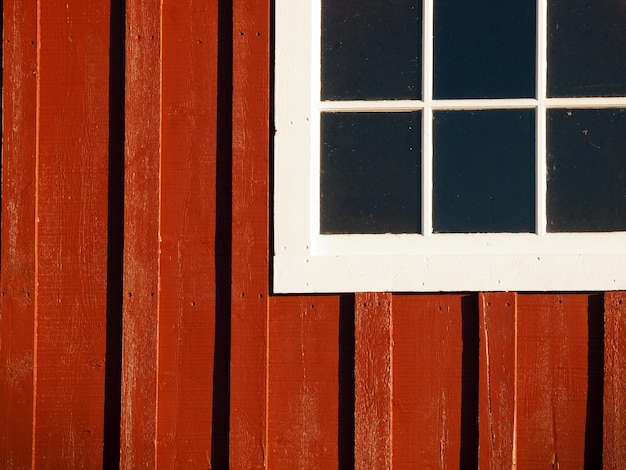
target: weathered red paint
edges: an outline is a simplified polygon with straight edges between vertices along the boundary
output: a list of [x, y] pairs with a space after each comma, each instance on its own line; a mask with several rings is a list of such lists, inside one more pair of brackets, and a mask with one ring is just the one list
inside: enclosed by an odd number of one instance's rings
[[211, 457], [211, 439], [214, 330], [215, 326], [215, 221], [217, 70], [217, 3], [194, 0], [163, 1], [162, 38], [162, 127], [161, 131], [160, 244], [159, 335], [157, 434], [157, 463], [160, 468], [181, 468], [191, 466], [206, 466]]
[[480, 468], [512, 468], [514, 461], [516, 373], [516, 317], [517, 297], [516, 293], [482, 293], [479, 298], [480, 315], [479, 320], [480, 345], [479, 370], [479, 462]]
[[103, 447], [104, 386], [106, 321], [108, 137], [109, 6], [106, 2], [78, 0], [38, 2], [38, 114], [36, 159], [37, 171], [35, 193], [36, 201], [35, 278], [35, 322], [33, 467], [38, 468], [86, 468], [101, 460]]
[[521, 468], [543, 467], [568, 468], [579, 466], [584, 462], [588, 359], [587, 333], [588, 294], [547, 294], [543, 295], [517, 295], [517, 365], [516, 464]]
[[604, 444], [603, 459], [604, 468], [610, 469], [623, 467], [626, 462], [626, 292], [607, 292], [604, 299], [605, 313], [605, 333], [604, 350], [605, 372], [604, 395], [604, 425], [603, 440]]
[[31, 467], [33, 424], [33, 388], [35, 297], [35, 214], [37, 95], [37, 6], [36, 1], [22, 2], [5, 2], [3, 14], [3, 72], [2, 185], [0, 311], [0, 417], [0, 467], [9, 461], [17, 468]]
[[356, 293], [355, 299], [355, 469], [379, 469], [390, 468], [392, 463], [392, 434], [393, 348], [392, 295], [388, 293]]
[[232, 469], [251, 469], [264, 468], [267, 464], [267, 372], [269, 297], [269, 137], [269, 71], [270, 17], [269, 0], [233, 0], [232, 168], [232, 284], [231, 307], [231, 375], [230, 464]]
[[449, 466], [455, 468], [459, 463], [461, 449], [462, 355], [463, 346], [462, 337], [463, 295], [393, 295], [393, 322], [394, 326], [393, 353], [393, 464], [399, 468], [439, 468]]
[[156, 467], [157, 377], [158, 366], [157, 339], [160, 264], [159, 259], [159, 222], [161, 151], [161, 0], [127, 0], [126, 57], [126, 98], [124, 240], [124, 276], [122, 394], [121, 427], [121, 469], [152, 468]]
[[324, 469], [336, 467], [338, 460], [338, 391], [339, 320], [340, 304], [339, 297], [301, 297], [273, 297], [270, 302], [271, 315], [269, 327], [268, 382], [268, 463], [270, 468], [289, 468]]

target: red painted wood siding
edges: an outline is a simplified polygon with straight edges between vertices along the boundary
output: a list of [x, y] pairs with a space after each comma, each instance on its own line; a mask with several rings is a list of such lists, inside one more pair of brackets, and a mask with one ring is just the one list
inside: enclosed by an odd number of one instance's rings
[[109, 75], [109, 8], [107, 2], [66, 0], [62, 2], [4, 2], [3, 78], [2, 299], [0, 318], [0, 450], [3, 468], [83, 468], [102, 462], [105, 376], [107, 243], [107, 195]]
[[3, 4], [3, 103], [0, 336], [0, 468], [197, 468], [476, 468], [626, 467], [626, 309], [621, 292], [557, 294], [495, 293], [401, 294], [375, 293], [310, 296], [274, 296], [271, 291], [271, 5], [269, 1], [129, 0], [125, 2], [5, 0]]
[[156, 467], [158, 354], [159, 295], [160, 281], [159, 243], [161, 150], [161, 2], [157, 0], [148, 1], [130, 0], [126, 2], [126, 54], [125, 151], [123, 305], [121, 420], [121, 469]]
[[0, 349], [0, 442], [1, 462], [14, 462], [21, 466], [30, 466], [32, 454], [34, 383], [35, 338], [35, 213], [37, 110], [37, 2], [8, 2], [4, 5], [3, 40], [3, 118], [2, 141], [2, 207], [0, 239], [1, 246]]

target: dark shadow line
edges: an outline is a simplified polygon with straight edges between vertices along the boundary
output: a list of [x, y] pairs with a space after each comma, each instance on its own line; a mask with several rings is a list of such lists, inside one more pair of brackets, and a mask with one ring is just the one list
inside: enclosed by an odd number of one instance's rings
[[346, 294], [340, 296], [339, 328], [338, 387], [338, 468], [346, 470], [355, 468], [355, 455], [354, 451], [355, 443], [355, 337], [354, 322], [355, 318], [354, 305], [354, 295]]
[[219, 0], [218, 9], [218, 56], [217, 79], [218, 83], [217, 114], [216, 171], [216, 229], [214, 251], [215, 259], [216, 301], [213, 377], [211, 464], [213, 469], [229, 469], [230, 390], [231, 306], [232, 202], [232, 56], [233, 52], [232, 35], [233, 25], [232, 0]]
[[586, 411], [584, 458], [584, 469], [595, 469], [603, 467], [603, 433], [604, 397], [604, 335], [605, 331], [604, 322], [604, 294], [591, 294], [588, 298], [588, 380]]
[[123, 253], [124, 237], [124, 167], [125, 133], [125, 32], [126, 0], [113, 0], [111, 4], [110, 17], [109, 96], [109, 129], [108, 208], [107, 289], [106, 322], [106, 364], [105, 375], [103, 459], [102, 464], [104, 469], [119, 469], [120, 461], [121, 388], [122, 344]]
[[478, 429], [479, 407], [479, 321], [478, 294], [464, 295], [461, 300], [462, 306], [462, 367], [461, 415], [460, 462], [460, 469], [478, 469], [478, 450], [479, 442]]

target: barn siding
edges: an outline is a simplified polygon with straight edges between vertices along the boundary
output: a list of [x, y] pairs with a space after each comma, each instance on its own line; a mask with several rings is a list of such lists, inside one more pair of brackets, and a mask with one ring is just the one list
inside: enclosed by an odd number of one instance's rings
[[270, 318], [269, 301], [269, 180], [268, 176], [269, 166], [269, 43], [270, 39], [269, 4], [266, 0], [233, 0], [232, 55], [232, 251], [230, 393], [230, 461], [232, 468], [259, 469], [268, 466], [268, 351], [271, 335], [268, 324]]
[[588, 386], [588, 331], [587, 324], [589, 296], [582, 294], [518, 296], [517, 307], [517, 342], [516, 391], [517, 391], [515, 452], [518, 465], [523, 468], [551, 464], [570, 468], [583, 461], [585, 448], [586, 405]]
[[626, 311], [624, 305], [626, 301], [626, 297], [623, 292], [612, 292], [606, 294], [604, 300], [605, 307], [604, 336], [604, 425], [603, 429], [604, 445], [604, 468], [618, 468], [623, 466], [626, 461]]
[[124, 230], [122, 365], [121, 418], [121, 468], [154, 468], [156, 464], [157, 391], [158, 371], [158, 326], [160, 273], [159, 246], [161, 143], [161, 0], [126, 0], [126, 68]]
[[75, 0], [63, 2], [41, 2], [39, 6], [38, 49], [38, 109], [35, 200], [35, 353], [33, 462], [36, 467], [57, 468], [71, 463], [75, 467], [89, 466], [94, 459], [101, 461], [103, 446], [103, 414], [106, 340], [107, 210], [109, 34], [109, 6], [106, 2]]
[[4, 2], [3, 43], [3, 80], [2, 181], [1, 250], [0, 345], [0, 444], [1, 463], [14, 461], [16, 468], [30, 466], [33, 433], [34, 365], [35, 295], [35, 200], [36, 172], [35, 168], [37, 113], [37, 48], [29, 43], [37, 41], [37, 4], [32, 2]]
[[[4, 468], [109, 468], [120, 462], [120, 468], [408, 468], [537, 467], [626, 466], [626, 379], [623, 293], [348, 294], [320, 296], [273, 296], [270, 283], [271, 225], [270, 136], [271, 38], [270, 1], [128, 0], [124, 1], [3, 1], [3, 106], [0, 335], [0, 465]], [[120, 51], [125, 47], [125, 91], [120, 84]], [[125, 166], [121, 166], [120, 128], [125, 123]]]
[[84, 467], [102, 461], [103, 439], [106, 325], [107, 227], [108, 198], [107, 194], [109, 75], [109, 5], [105, 2], [67, 0], [63, 2], [4, 2], [4, 20], [3, 117], [2, 305], [1, 318], [2, 447], [3, 466], [11, 468], [51, 468]]
[[160, 256], [158, 382], [157, 463], [166, 468], [185, 466], [189, 462], [207, 461], [210, 455], [212, 430], [207, 424], [212, 420], [212, 403], [214, 342], [206, 339], [215, 338], [215, 264], [214, 260], [215, 230], [216, 131], [217, 87], [215, 80], [217, 64], [217, 50], [215, 38], [217, 11], [216, 3], [187, 0], [163, 1], [162, 20], [162, 103], [160, 203]]
[[479, 456], [481, 465], [489, 463], [495, 468], [508, 468], [512, 466], [514, 459], [515, 422], [516, 416], [515, 402], [516, 394], [516, 375], [517, 293], [490, 293], [480, 295], [479, 304], [480, 315], [479, 320], [479, 339], [480, 343], [479, 362]]

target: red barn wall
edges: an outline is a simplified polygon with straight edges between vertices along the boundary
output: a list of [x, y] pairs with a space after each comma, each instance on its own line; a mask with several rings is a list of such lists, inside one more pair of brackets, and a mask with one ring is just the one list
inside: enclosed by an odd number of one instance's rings
[[319, 296], [276, 296], [271, 293], [271, 3], [267, 0], [130, 0], [109, 2], [98, 0], [4, 0], [0, 341], [0, 466], [4, 468], [354, 468], [500, 468], [589, 467], [619, 468], [626, 465], [626, 318], [623, 293], [548, 293], [344, 294]]

